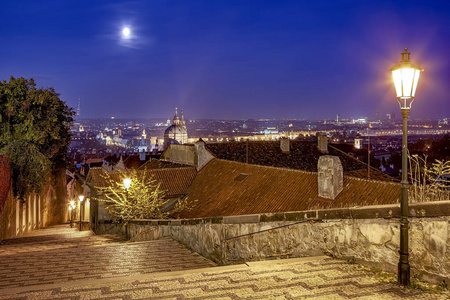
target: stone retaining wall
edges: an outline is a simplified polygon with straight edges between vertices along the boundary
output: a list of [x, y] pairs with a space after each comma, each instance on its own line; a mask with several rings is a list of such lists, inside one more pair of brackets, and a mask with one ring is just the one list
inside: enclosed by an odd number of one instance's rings
[[[339, 258], [350, 259], [363, 263], [374, 264], [385, 270], [396, 271], [398, 261], [399, 237], [399, 205], [386, 205], [360, 208], [324, 210], [211, 218], [174, 220], [135, 220], [128, 225], [128, 237], [134, 241], [152, 240], [164, 237], [170, 237], [184, 244], [204, 256], [224, 265], [247, 261], [268, 259], [282, 257], [297, 257], [328, 254]], [[413, 273], [419, 273], [429, 280], [450, 281], [450, 201], [430, 203], [417, 203], [411, 205], [410, 230], [410, 261]], [[124, 232], [124, 228], [115, 227], [114, 232]], [[109, 226], [113, 231], [112, 224], [102, 224], [103, 229]]]

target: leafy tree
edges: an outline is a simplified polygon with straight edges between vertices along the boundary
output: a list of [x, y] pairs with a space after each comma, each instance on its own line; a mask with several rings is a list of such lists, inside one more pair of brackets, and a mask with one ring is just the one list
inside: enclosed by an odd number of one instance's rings
[[[170, 214], [186, 209], [186, 203], [184, 199], [174, 203], [165, 198], [166, 191], [161, 190], [160, 184], [148, 171], [144, 170], [134, 170], [127, 172], [120, 171], [111, 173], [107, 172], [102, 175], [106, 185], [96, 188], [100, 195], [94, 199], [106, 202], [106, 208], [113, 220], [118, 221], [128, 222], [133, 219], [157, 219], [168, 218]], [[123, 181], [126, 177], [132, 180], [128, 191], [125, 189]]]
[[15, 78], [11, 77], [9, 82], [4, 81], [0, 82], [0, 151], [10, 157], [12, 168], [13, 188], [14, 194], [22, 200], [30, 193], [39, 192], [49, 172], [58, 170], [66, 166], [66, 155], [71, 139], [70, 128], [73, 121], [74, 112], [60, 98], [53, 88], [37, 88], [34, 79]]

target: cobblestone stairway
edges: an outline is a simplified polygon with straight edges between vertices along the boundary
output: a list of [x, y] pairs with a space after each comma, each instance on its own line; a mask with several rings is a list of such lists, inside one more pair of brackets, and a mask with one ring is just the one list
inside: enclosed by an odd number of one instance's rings
[[88, 232], [78, 232], [62, 227], [53, 227], [21, 238], [4, 241], [0, 247], [0, 299], [307, 299], [450, 299], [450, 293], [428, 293], [418, 290], [401, 288], [389, 282], [383, 282], [358, 266], [324, 256], [248, 263], [240, 265], [220, 267], [169, 239], [148, 242], [130, 243], [104, 236], [95, 236]]

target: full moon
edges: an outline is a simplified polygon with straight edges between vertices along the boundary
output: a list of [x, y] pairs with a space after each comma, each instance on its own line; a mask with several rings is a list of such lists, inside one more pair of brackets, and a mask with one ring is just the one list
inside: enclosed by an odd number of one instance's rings
[[131, 33], [130, 29], [128, 27], [124, 27], [126, 28], [123, 28], [122, 33], [124, 37], [129, 37]]

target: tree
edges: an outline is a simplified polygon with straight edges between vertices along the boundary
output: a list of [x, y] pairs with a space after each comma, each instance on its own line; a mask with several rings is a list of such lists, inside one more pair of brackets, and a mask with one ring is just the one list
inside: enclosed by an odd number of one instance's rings
[[[127, 172], [120, 171], [116, 172], [105, 172], [102, 176], [105, 182], [104, 186], [96, 187], [99, 196], [94, 199], [106, 203], [106, 208], [113, 220], [117, 222], [128, 222], [134, 219], [157, 219], [168, 218], [169, 214], [181, 211], [186, 208], [186, 203], [184, 199], [174, 203], [165, 198], [166, 191], [161, 190], [160, 184], [149, 171], [143, 170], [138, 171], [134, 170]], [[132, 180], [128, 191], [125, 189], [123, 181], [126, 177]]]
[[61, 100], [53, 88], [37, 88], [34, 79], [15, 78], [11, 77], [9, 82], [4, 81], [0, 82], [0, 151], [8, 156], [11, 160], [12, 170], [13, 189], [15, 196], [22, 200], [29, 194], [33, 192], [39, 192], [49, 173], [65, 168], [67, 151], [71, 140], [70, 128], [73, 122], [74, 111]]

